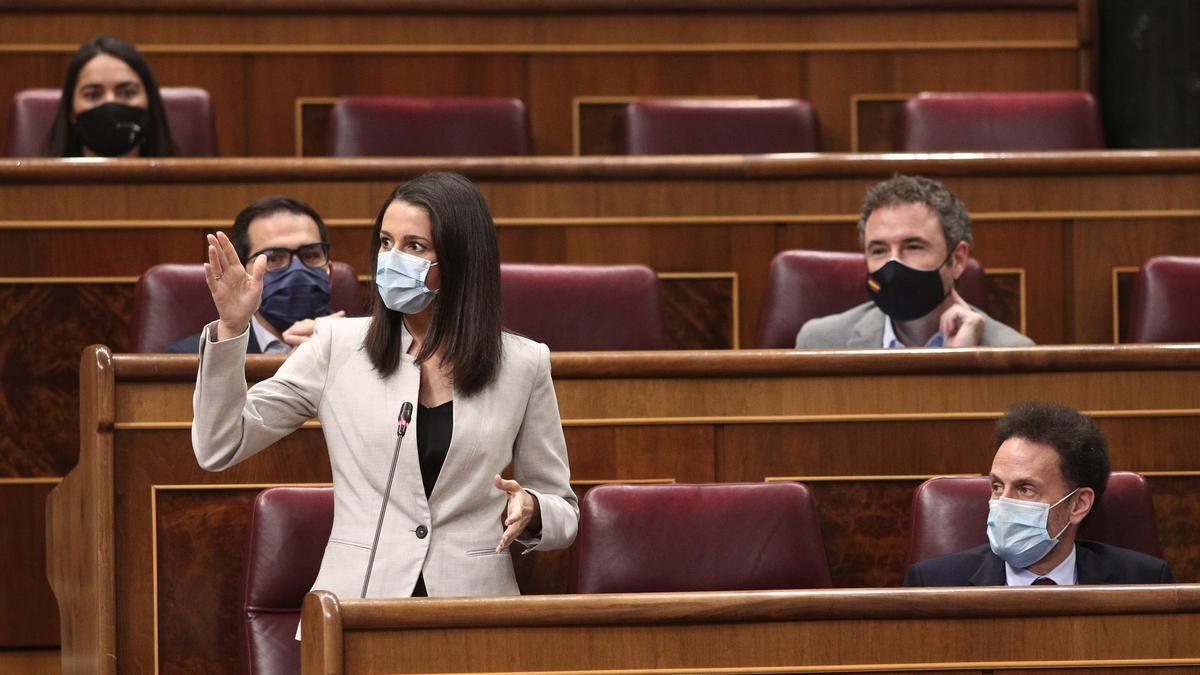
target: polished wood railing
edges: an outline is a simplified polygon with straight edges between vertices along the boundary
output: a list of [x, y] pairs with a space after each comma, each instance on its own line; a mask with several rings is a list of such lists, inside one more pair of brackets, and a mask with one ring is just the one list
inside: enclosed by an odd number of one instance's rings
[[1136, 668], [1161, 672], [1192, 670], [1200, 666], [1200, 584], [1151, 587], [991, 588], [631, 594], [455, 599], [343, 600], [323, 591], [307, 595], [302, 615], [302, 672], [308, 675], [347, 675], [372, 672], [468, 672], [677, 673], [941, 672], [1026, 670], [1047, 673]]

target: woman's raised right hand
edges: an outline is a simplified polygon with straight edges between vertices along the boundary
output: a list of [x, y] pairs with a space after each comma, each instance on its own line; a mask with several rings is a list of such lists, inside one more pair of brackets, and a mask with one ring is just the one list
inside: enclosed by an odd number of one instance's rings
[[214, 235], [207, 235], [208, 244], [208, 261], [204, 265], [206, 280], [219, 315], [217, 340], [225, 340], [240, 335], [247, 329], [250, 319], [258, 309], [261, 302], [262, 282], [266, 266], [265, 257], [259, 256], [255, 259], [249, 272], [245, 269], [228, 237], [222, 231]]

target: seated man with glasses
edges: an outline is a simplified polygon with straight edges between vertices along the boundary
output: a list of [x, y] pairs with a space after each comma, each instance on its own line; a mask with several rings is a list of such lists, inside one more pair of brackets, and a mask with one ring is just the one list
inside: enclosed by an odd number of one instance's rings
[[[261, 305], [252, 320], [247, 353], [284, 354], [311, 337], [315, 318], [328, 315], [331, 296], [331, 265], [326, 227], [318, 213], [305, 202], [285, 196], [271, 196], [252, 202], [237, 215], [229, 238], [244, 266], [260, 255], [267, 259], [267, 270], [263, 280]], [[198, 353], [200, 333], [175, 342], [166, 348], [169, 353]]]

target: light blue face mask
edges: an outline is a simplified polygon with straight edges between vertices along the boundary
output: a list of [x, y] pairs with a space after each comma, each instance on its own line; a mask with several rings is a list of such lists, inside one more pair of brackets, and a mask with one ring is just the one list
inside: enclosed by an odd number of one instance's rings
[[1058, 542], [1069, 526], [1070, 522], [1056, 535], [1051, 537], [1047, 530], [1049, 511], [1061, 504], [1077, 492], [1077, 488], [1052, 505], [1041, 502], [1020, 500], [1002, 497], [990, 501], [987, 525], [987, 534], [992, 551], [1015, 568], [1025, 568], [1044, 558]]
[[429, 289], [425, 283], [429, 268], [438, 263], [393, 249], [379, 254], [376, 273], [377, 288], [384, 303], [389, 309], [407, 314], [416, 314], [427, 308], [437, 294], [436, 290]]

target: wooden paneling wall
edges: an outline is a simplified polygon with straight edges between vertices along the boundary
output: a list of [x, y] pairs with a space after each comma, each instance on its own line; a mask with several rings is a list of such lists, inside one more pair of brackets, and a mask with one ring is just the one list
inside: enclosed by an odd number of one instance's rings
[[[917, 3], [871, 1], [638, 2], [634, 1], [433, 3], [417, 1], [295, 2], [138, 2], [85, 2], [8, 2], [0, 13], [0, 102], [23, 88], [59, 86], [67, 59], [80, 43], [99, 32], [111, 32], [137, 44], [149, 59], [161, 84], [201, 86], [212, 94], [223, 156], [290, 156], [296, 152], [295, 103], [298, 98], [351, 95], [508, 96], [521, 98], [530, 109], [536, 155], [563, 155], [572, 153], [573, 101], [580, 97], [701, 96], [797, 97], [811, 100], [821, 122], [823, 150], [848, 151], [852, 146], [851, 109], [854, 96], [935, 90], [1035, 90], [1092, 88], [1094, 0], [1053, 0], [1041, 3], [934, 0]], [[7, 129], [9, 110], [0, 107], [0, 129]]]
[[[1200, 468], [1193, 449], [1200, 422], [1192, 391], [1200, 363], [1200, 348], [1109, 346], [920, 353], [751, 351], [712, 353], [555, 354], [552, 364], [577, 490], [602, 480], [761, 481], [770, 478], [801, 479], [815, 490], [835, 586], [889, 586], [902, 580], [912, 490], [924, 475], [985, 472], [990, 463], [989, 436], [995, 420], [1011, 402], [1032, 396], [1066, 402], [1094, 415], [1110, 438], [1114, 468], [1141, 471], [1151, 478], [1166, 557], [1180, 581], [1200, 581], [1200, 538], [1193, 523], [1200, 515]], [[252, 459], [217, 475], [198, 468], [188, 443], [195, 357], [109, 355], [106, 350], [87, 350], [82, 361], [85, 429], [79, 464], [51, 496], [50, 567], [64, 622], [65, 656], [88, 664], [87, 649], [114, 650], [118, 672], [147, 672], [157, 664], [161, 672], [240, 671], [244, 666], [238, 593], [243, 572], [249, 503], [265, 484], [328, 482], [329, 468], [319, 428], [304, 428]], [[569, 551], [520, 557], [520, 580], [526, 593], [567, 592], [573, 587]], [[251, 382], [270, 375], [283, 359], [257, 356], [248, 363]], [[77, 528], [79, 522], [93, 523], [86, 535], [113, 544], [110, 552], [94, 549]], [[108, 614], [116, 617], [111, 637], [97, 631]], [[94, 585], [79, 585], [71, 579], [94, 574]], [[115, 603], [97, 614], [98, 597]]]

